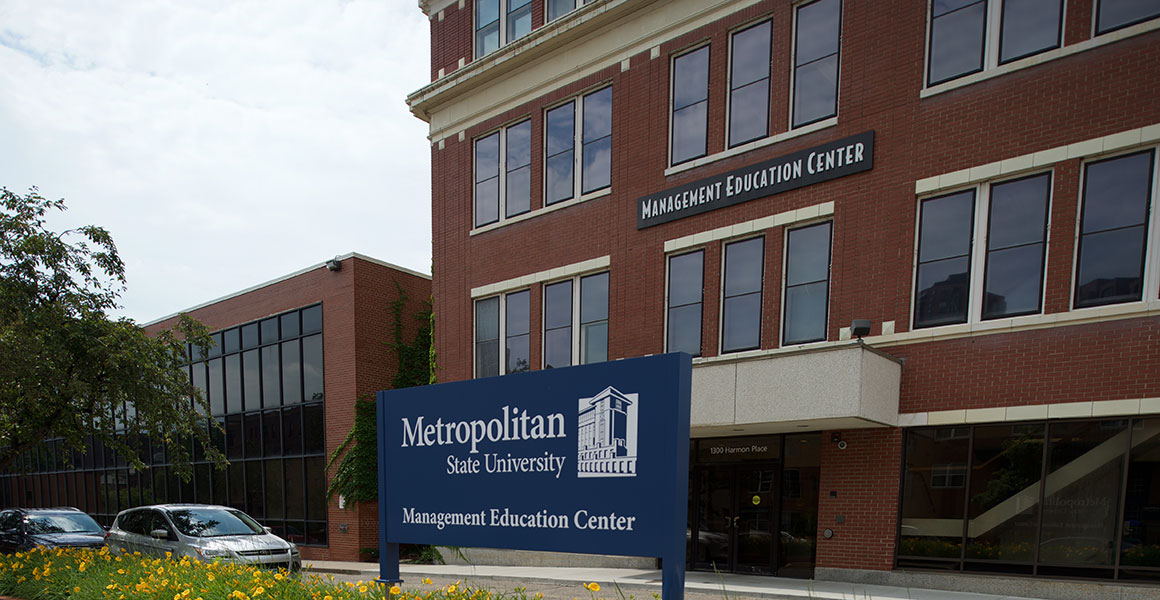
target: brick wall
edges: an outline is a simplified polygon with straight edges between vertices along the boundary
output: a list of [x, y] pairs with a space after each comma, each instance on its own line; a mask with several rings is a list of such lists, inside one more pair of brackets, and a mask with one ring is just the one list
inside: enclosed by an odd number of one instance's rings
[[[816, 560], [817, 567], [825, 567], [888, 570], [893, 567], [901, 472], [902, 434], [900, 428], [888, 429], [844, 430], [839, 433], [848, 446], [842, 451], [831, 440], [831, 432], [822, 432], [821, 471], [819, 486], [818, 528]], [[833, 537], [827, 540], [822, 533], [827, 528], [833, 530]]]
[[[282, 281], [189, 312], [213, 331], [252, 321], [288, 310], [321, 302], [323, 311], [325, 447], [328, 457], [345, 438], [353, 424], [355, 400], [389, 387], [397, 368], [394, 352], [386, 343], [393, 340], [393, 318], [389, 306], [398, 296], [399, 286], [405, 291], [408, 301], [404, 309], [404, 341], [411, 342], [420, 324], [409, 316], [421, 311], [430, 294], [430, 280], [354, 257], [342, 261], [343, 268], [335, 273], [321, 267]], [[333, 500], [328, 507], [328, 547], [303, 547], [303, 558], [310, 560], [357, 560], [359, 548], [377, 547], [377, 506], [356, 507], [352, 510], [341, 510]], [[176, 320], [170, 319], [150, 326], [146, 330], [153, 332], [173, 325]], [[347, 532], [339, 531], [339, 524], [349, 524]]]

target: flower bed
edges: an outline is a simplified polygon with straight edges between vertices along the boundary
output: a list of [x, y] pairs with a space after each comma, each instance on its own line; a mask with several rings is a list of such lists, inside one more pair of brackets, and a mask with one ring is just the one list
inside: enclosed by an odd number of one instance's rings
[[424, 589], [404, 591], [396, 586], [388, 589], [374, 582], [340, 583], [315, 575], [299, 577], [280, 571], [273, 571], [225, 562], [204, 563], [184, 557], [180, 559], [156, 558], [135, 554], [113, 555], [105, 547], [98, 551], [89, 549], [42, 549], [0, 557], [0, 596], [42, 600], [223, 600], [394, 600], [501, 600], [491, 592], [454, 585], [428, 588], [431, 580], [425, 580]]

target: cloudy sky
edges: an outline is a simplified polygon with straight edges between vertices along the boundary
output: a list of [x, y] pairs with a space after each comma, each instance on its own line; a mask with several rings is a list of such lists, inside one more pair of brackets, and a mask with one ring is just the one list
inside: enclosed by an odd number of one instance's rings
[[122, 314], [143, 323], [353, 251], [426, 273], [430, 270], [429, 150], [425, 124], [410, 115], [403, 98], [429, 81], [428, 25], [415, 0], [0, 0], [0, 185], [22, 195], [33, 185], [48, 199], [64, 198], [70, 210], [49, 223], [56, 230], [93, 223], [109, 229], [128, 268]]

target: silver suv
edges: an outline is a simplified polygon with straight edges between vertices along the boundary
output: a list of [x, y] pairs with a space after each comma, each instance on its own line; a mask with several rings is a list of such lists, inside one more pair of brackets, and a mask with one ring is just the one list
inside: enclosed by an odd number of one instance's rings
[[186, 556], [203, 561], [223, 560], [245, 563], [266, 568], [285, 569], [296, 573], [302, 566], [298, 548], [294, 544], [276, 536], [240, 510], [223, 506], [195, 504], [168, 504], [134, 508], [120, 512], [108, 533], [106, 542], [111, 551], [140, 552], [146, 556], [164, 557], [168, 551], [174, 559]]

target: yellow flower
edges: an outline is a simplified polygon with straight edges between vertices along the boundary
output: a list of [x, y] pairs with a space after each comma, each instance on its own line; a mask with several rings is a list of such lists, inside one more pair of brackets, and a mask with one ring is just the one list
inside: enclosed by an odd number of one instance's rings
[[323, 600], [333, 600], [333, 598], [331, 595], [328, 595], [324, 596]]
[[368, 591], [366, 590], [368, 589], [366, 585], [360, 585], [358, 588], [359, 592], [364, 594]]
[[82, 561], [78, 567], [78, 572], [83, 572], [85, 571], [87, 567], [87, 563]]
[[423, 578], [422, 581], [423, 584], [430, 585], [433, 583], [431, 579], [429, 577], [427, 578]]
[[393, 585], [389, 590], [390, 594], [392, 595], [396, 595], [400, 594], [402, 590], [401, 589], [398, 585]]
[[600, 587], [598, 583], [592, 582], [585, 585], [588, 590], [592, 592], [596, 592], [600, 591]]

